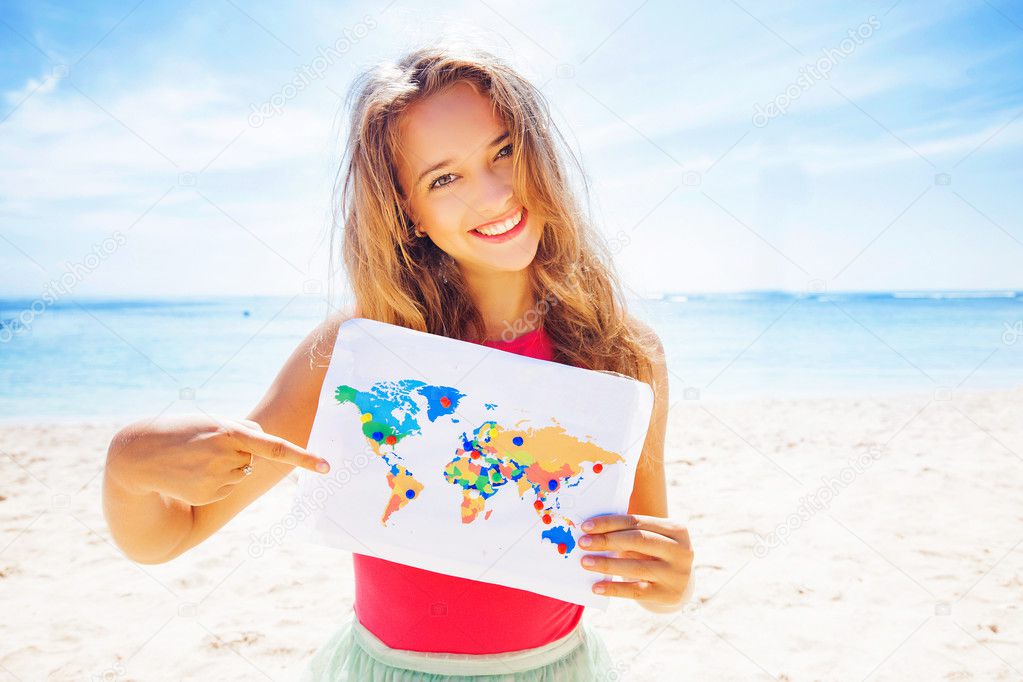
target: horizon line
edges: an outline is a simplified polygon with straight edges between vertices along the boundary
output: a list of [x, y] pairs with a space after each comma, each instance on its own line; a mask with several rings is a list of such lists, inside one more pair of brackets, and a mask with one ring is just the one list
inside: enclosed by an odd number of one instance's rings
[[[868, 289], [840, 289], [808, 290], [768, 288], [727, 290], [723, 289], [693, 290], [634, 291], [642, 299], [662, 299], [668, 297], [681, 296], [756, 294], [777, 294], [815, 296], [834, 294], [900, 294], [904, 295], [917, 294], [931, 295], [938, 294], [954, 294], [987, 295], [993, 297], [1014, 297], [1023, 295], [1023, 289], [1001, 288], [954, 289], [946, 288]], [[289, 293], [255, 293], [251, 294], [229, 293], [194, 293], [192, 294], [145, 294], [137, 296], [111, 295], [102, 294], [78, 296], [65, 296], [57, 298], [54, 303], [67, 299], [83, 302], [101, 302], [163, 300], [230, 299], [261, 298], [281, 298], [293, 295]], [[43, 297], [0, 293], [0, 301], [21, 301], [41, 299]], [[300, 292], [300, 297], [312, 299], [316, 297], [326, 302], [327, 298], [318, 294]]]

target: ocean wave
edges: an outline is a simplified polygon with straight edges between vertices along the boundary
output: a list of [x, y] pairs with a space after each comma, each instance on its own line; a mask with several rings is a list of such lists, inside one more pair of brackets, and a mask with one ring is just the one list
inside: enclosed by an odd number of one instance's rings
[[1013, 291], [926, 291], [918, 292], [908, 291], [906, 292], [892, 292], [892, 298], [909, 299], [930, 299], [934, 300], [951, 299], [1010, 299], [1018, 297], [1019, 292]]

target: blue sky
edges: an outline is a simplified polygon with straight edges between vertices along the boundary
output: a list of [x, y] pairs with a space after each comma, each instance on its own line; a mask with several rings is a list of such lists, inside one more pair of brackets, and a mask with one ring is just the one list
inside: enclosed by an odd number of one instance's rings
[[[842, 7], [776, 2], [703, 3], [631, 2], [272, 3], [237, 0], [185, 3], [136, 1], [65, 5], [61, 3], [7, 2], [0, 16], [0, 295], [36, 297], [60, 281], [76, 295], [290, 294], [327, 277], [330, 192], [341, 148], [339, 103], [356, 71], [440, 34], [468, 35], [502, 54], [544, 90], [558, 124], [580, 156], [591, 185], [592, 216], [612, 243], [621, 275], [633, 293], [762, 289], [813, 290], [1023, 289], [1023, 170], [1023, 5], [1006, 2], [861, 2]], [[261, 119], [252, 113], [268, 101], [281, 106]], [[315, 59], [331, 46], [344, 48], [329, 60]], [[303, 72], [301, 88], [286, 88]]]

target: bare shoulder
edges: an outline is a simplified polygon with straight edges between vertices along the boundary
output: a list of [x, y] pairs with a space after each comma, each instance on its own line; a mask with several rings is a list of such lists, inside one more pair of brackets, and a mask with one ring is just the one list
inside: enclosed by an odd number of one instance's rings
[[261, 400], [246, 418], [258, 423], [265, 431], [281, 437], [301, 446], [306, 447], [317, 405], [319, 393], [328, 367], [341, 325], [356, 314], [350, 307], [333, 312], [323, 319], [296, 347]]
[[630, 313], [626, 315], [626, 320], [628, 325], [638, 337], [649, 343], [662, 349], [663, 347], [659, 336], [650, 324], [641, 319], [634, 314]]
[[655, 381], [661, 381], [666, 374], [666, 358], [663, 344], [659, 336], [651, 325], [632, 314], [628, 314], [626, 319], [628, 324], [645, 349], [651, 365]]
[[325, 372], [330, 361], [340, 327], [344, 322], [356, 316], [354, 309], [346, 308], [332, 313], [313, 329], [296, 351], [304, 349], [310, 362], [310, 371], [319, 371], [321, 378]]

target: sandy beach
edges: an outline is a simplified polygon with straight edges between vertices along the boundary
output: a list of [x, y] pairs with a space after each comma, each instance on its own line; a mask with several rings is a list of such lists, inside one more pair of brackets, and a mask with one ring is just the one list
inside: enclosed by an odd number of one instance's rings
[[[688, 521], [695, 552], [696, 595], [685, 610], [672, 615], [654, 615], [629, 602], [615, 601], [609, 611], [584, 616], [602, 633], [619, 667], [608, 679], [735, 680], [1017, 680], [1023, 677], [1023, 426], [1023, 386], [1012, 390], [890, 394], [873, 398], [747, 400], [722, 402], [673, 398], [666, 462], [672, 516]], [[253, 539], [280, 522], [294, 492], [294, 473], [201, 546], [168, 564], [147, 566], [128, 561], [112, 542], [101, 511], [102, 470], [108, 441], [121, 422], [29, 423], [0, 426], [0, 604], [0, 680], [292, 679], [352, 606], [353, 585], [350, 554], [308, 545], [300, 555], [291, 545], [253, 552]]]

